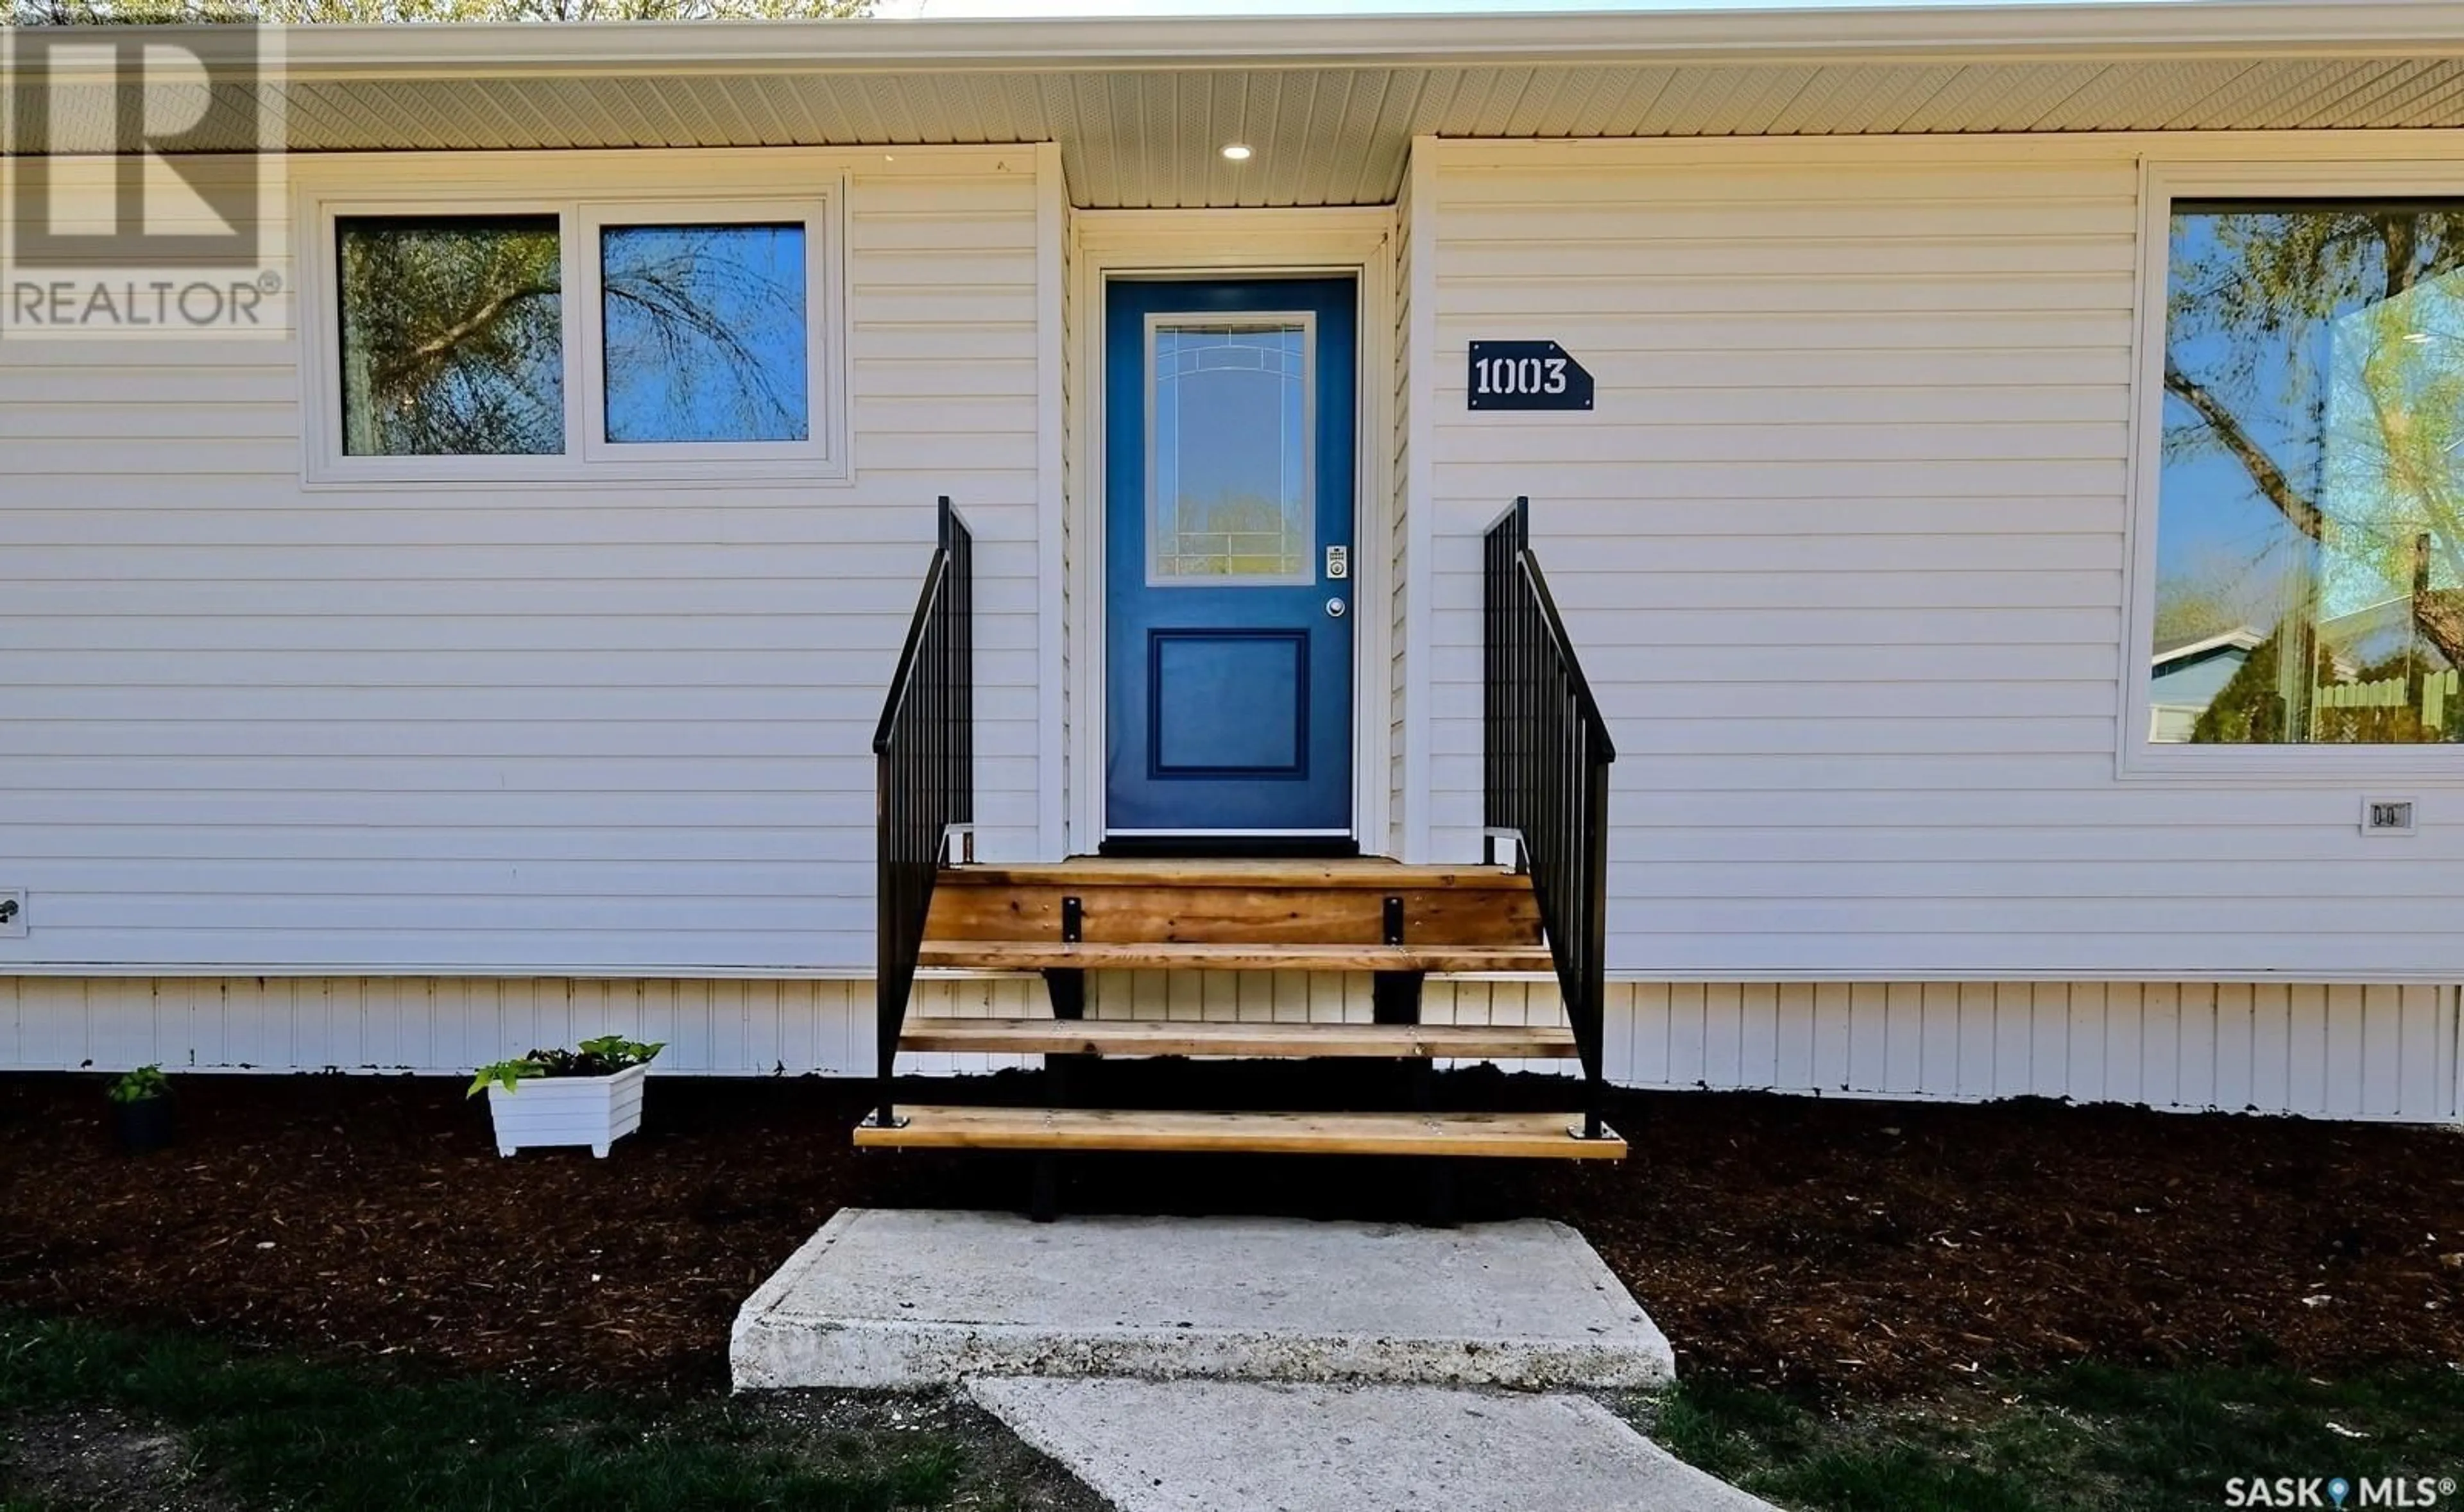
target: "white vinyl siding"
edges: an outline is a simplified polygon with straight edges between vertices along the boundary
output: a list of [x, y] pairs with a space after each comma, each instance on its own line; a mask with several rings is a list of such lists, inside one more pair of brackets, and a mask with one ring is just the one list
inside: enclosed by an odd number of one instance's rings
[[[2024, 1095], [2149, 1107], [2418, 1122], [2458, 1120], [2458, 992], [2432, 986], [1979, 981], [1975, 982], [1614, 983], [1610, 989], [1606, 1071], [1614, 1082], [1638, 1086], [1970, 1102]], [[867, 1076], [873, 1071], [874, 1019], [869, 982], [811, 980], [402, 979], [309, 977], [0, 978], [0, 1065], [22, 1069], [371, 1070], [456, 1074], [522, 1048], [613, 1032], [669, 1042], [660, 1074]], [[1367, 1022], [1369, 978], [1329, 973], [1097, 973], [1089, 1006], [1096, 1018]], [[1428, 983], [1425, 1019], [1434, 1023], [1562, 1022], [1552, 987], [1517, 980], [1437, 979]], [[1038, 978], [923, 979], [914, 1013], [1015, 1018], [1045, 1011]], [[979, 1071], [1033, 1058], [936, 1055], [902, 1056], [901, 1069], [928, 1074]]]
[[[101, 963], [168, 969], [642, 973], [738, 969], [865, 973], [872, 962], [873, 766], [868, 744], [935, 538], [935, 496], [952, 494], [977, 531], [980, 850], [993, 858], [1038, 854], [1039, 321], [1035, 153], [926, 149], [846, 158], [847, 329], [825, 334], [851, 372], [853, 484], [488, 485], [304, 489], [297, 350], [292, 341], [21, 341], [0, 347], [0, 887], [28, 889], [27, 936], [0, 942], [0, 973]], [[404, 168], [370, 159], [369, 185]]]
[[[1434, 599], [1433, 854], [1475, 857], [1480, 819], [1479, 532], [1514, 494], [1531, 496], [1534, 542], [1615, 731], [1609, 967], [1614, 975], [1657, 979], [2258, 977], [2453, 981], [2459, 959], [2452, 902], [2464, 879], [2464, 771], [2420, 787], [2422, 833], [2400, 843], [2361, 838], [2352, 783], [2136, 782], [2116, 777], [2136, 299], [2139, 150], [2133, 143], [1423, 143], [1437, 232], [1412, 251], [1439, 296], [1431, 492], [1435, 560], [1418, 587]], [[1467, 414], [1462, 390], [1464, 344], [1474, 338], [1559, 339], [1597, 378], [1597, 409], [1576, 414]]]
[[1406, 771], [1408, 687], [1406, 654], [1409, 639], [1409, 596], [1412, 589], [1409, 552], [1411, 401], [1414, 378], [1411, 318], [1413, 291], [1411, 186], [1407, 175], [1397, 208], [1395, 237], [1396, 252], [1393, 339], [1391, 471], [1394, 492], [1388, 547], [1389, 574], [1389, 751], [1387, 855], [1404, 854], [1408, 814]]
[[1081, 370], [1079, 323], [1088, 318], [1076, 296], [1077, 239], [1063, 186], [1047, 186], [1047, 191], [1062, 201], [1059, 247], [1045, 250], [1062, 260], [1060, 292], [1061, 349], [1058, 369], [1061, 402], [1061, 506], [1058, 520], [1047, 520], [1045, 528], [1058, 536], [1061, 581], [1045, 587], [1061, 596], [1061, 686], [1041, 690], [1046, 699], [1057, 701], [1060, 712], [1059, 786], [1045, 795], [1045, 802], [1058, 810], [1063, 851], [1085, 849], [1069, 832], [1069, 800], [1079, 766], [1075, 758], [1076, 683], [1084, 637], [1072, 593], [1084, 543], [1074, 537], [1070, 504], [1087, 485], [1080, 460], [1089, 375]]
[[[2464, 783], [2410, 780], [2421, 834], [2363, 842], [2353, 784], [2118, 779], [2139, 143], [1993, 142], [1420, 143], [1400, 229], [1394, 428], [1391, 834], [1442, 861], [1480, 853], [1479, 532], [1515, 493], [1532, 496], [1536, 542], [1617, 731], [1608, 1074], [1627, 1085], [1963, 1100], [2022, 1094], [2409, 1121], [2460, 1118], [2453, 896], [2464, 882]], [[664, 1073], [872, 1072], [872, 725], [932, 542], [934, 496], [954, 496], [978, 532], [981, 854], [1033, 858], [1062, 778], [1045, 745], [1051, 491], [1045, 381], [1089, 400], [1050, 350], [1063, 304], [1038, 284], [1049, 151], [906, 148], [845, 157], [853, 485], [303, 489], [296, 347], [250, 340], [0, 343], [0, 890], [28, 889], [28, 935], [0, 941], [0, 1067], [460, 1071], [533, 1044], [612, 1031], [672, 1041]], [[1367, 1015], [1366, 977], [1152, 972], [1097, 977], [1098, 1015], [1342, 1019]], [[1559, 339], [1600, 381], [1590, 415], [1467, 415], [1466, 340]], [[1431, 1022], [1555, 1019], [1545, 981], [1433, 979]], [[926, 980], [918, 1013], [1040, 1014], [1039, 980]], [[929, 1057], [916, 1070], [979, 1070], [991, 1058]]]
[[2458, 1120], [2458, 997], [2453, 988], [2415, 985], [1969, 981], [1631, 984], [1613, 989], [1608, 1074], [1634, 1086], [1780, 1091], [1943, 1101], [1981, 1101], [2020, 1096], [2147, 1105], [2165, 1109], [2243, 1111], [2419, 1122]]

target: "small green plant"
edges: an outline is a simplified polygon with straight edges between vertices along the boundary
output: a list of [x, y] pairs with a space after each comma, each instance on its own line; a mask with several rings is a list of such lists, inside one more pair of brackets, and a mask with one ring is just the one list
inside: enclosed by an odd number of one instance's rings
[[[650, 1062], [664, 1047], [664, 1042], [644, 1042], [630, 1041], [615, 1034], [580, 1041], [575, 1059], [577, 1068], [568, 1073], [557, 1074], [589, 1075], [608, 1074]], [[595, 1063], [587, 1068], [580, 1068], [580, 1062]]]
[[139, 1103], [168, 1095], [170, 1088], [169, 1080], [158, 1064], [148, 1064], [129, 1071], [115, 1080], [107, 1089], [107, 1096], [113, 1104], [125, 1105]]
[[478, 1068], [465, 1097], [474, 1097], [493, 1084], [512, 1093], [524, 1077], [603, 1077], [650, 1062], [664, 1047], [664, 1042], [638, 1042], [615, 1034], [581, 1041], [575, 1050], [535, 1048], [523, 1057], [499, 1062]]
[[535, 1056], [497, 1062], [478, 1068], [465, 1097], [476, 1096], [491, 1085], [500, 1085], [510, 1092], [516, 1090], [522, 1077], [546, 1075], [546, 1066]]

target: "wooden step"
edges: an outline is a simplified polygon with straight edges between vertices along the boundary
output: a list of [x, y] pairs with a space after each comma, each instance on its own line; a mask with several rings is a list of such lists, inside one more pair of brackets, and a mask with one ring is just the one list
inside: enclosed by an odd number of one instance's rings
[[1505, 947], [1428, 945], [1157, 943], [1063, 943], [1056, 940], [937, 939], [925, 941], [918, 964], [925, 968], [1020, 971], [1061, 970], [1221, 970], [1461, 973], [1485, 972], [1546, 972], [1553, 967], [1548, 949], [1536, 946]]
[[1400, 899], [1404, 940], [1426, 945], [1534, 946], [1542, 940], [1540, 915], [1529, 878], [1501, 868], [1408, 866], [1382, 861], [1309, 862], [1083, 860], [1050, 865], [945, 867], [937, 879], [926, 937], [944, 940], [1060, 940], [1065, 898], [1080, 899], [1082, 940], [1100, 943], [1375, 944], [1385, 940], [1385, 899]]
[[1244, 1058], [1360, 1057], [1496, 1059], [1573, 1058], [1578, 1053], [1572, 1031], [1556, 1026], [1391, 1025], [1288, 1022], [1271, 1023], [934, 1018], [909, 1019], [900, 1046], [911, 1051], [1118, 1056], [1197, 1056]]
[[1423, 1112], [1397, 1113], [1189, 1112], [902, 1106], [902, 1127], [887, 1129], [860, 1125], [854, 1132], [857, 1147], [874, 1148], [1447, 1156], [1451, 1157], [1617, 1159], [1628, 1147], [1613, 1131], [1596, 1142], [1578, 1138], [1581, 1115], [1570, 1113]]
[[1443, 887], [1466, 890], [1528, 891], [1530, 879], [1503, 866], [1405, 864], [1375, 858], [1296, 860], [1262, 859], [1142, 859], [1082, 857], [1055, 863], [952, 866], [941, 870], [940, 885], [991, 887], [1061, 886], [1080, 888], [1179, 887], [1301, 887], [1391, 890], [1399, 887]]

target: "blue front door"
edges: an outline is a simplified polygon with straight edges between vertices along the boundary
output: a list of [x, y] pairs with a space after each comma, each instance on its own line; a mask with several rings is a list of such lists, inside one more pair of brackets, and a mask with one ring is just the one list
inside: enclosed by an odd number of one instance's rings
[[1348, 835], [1352, 832], [1355, 390], [1355, 286], [1352, 279], [1257, 279], [1234, 281], [1113, 281], [1107, 309], [1107, 831], [1110, 836]]

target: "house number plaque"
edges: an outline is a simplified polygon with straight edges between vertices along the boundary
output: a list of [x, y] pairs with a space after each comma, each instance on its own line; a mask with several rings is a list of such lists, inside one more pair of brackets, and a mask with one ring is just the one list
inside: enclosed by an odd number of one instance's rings
[[1594, 406], [1594, 381], [1592, 375], [1553, 340], [1476, 340], [1469, 342], [1468, 408], [1475, 410], [1591, 410]]

